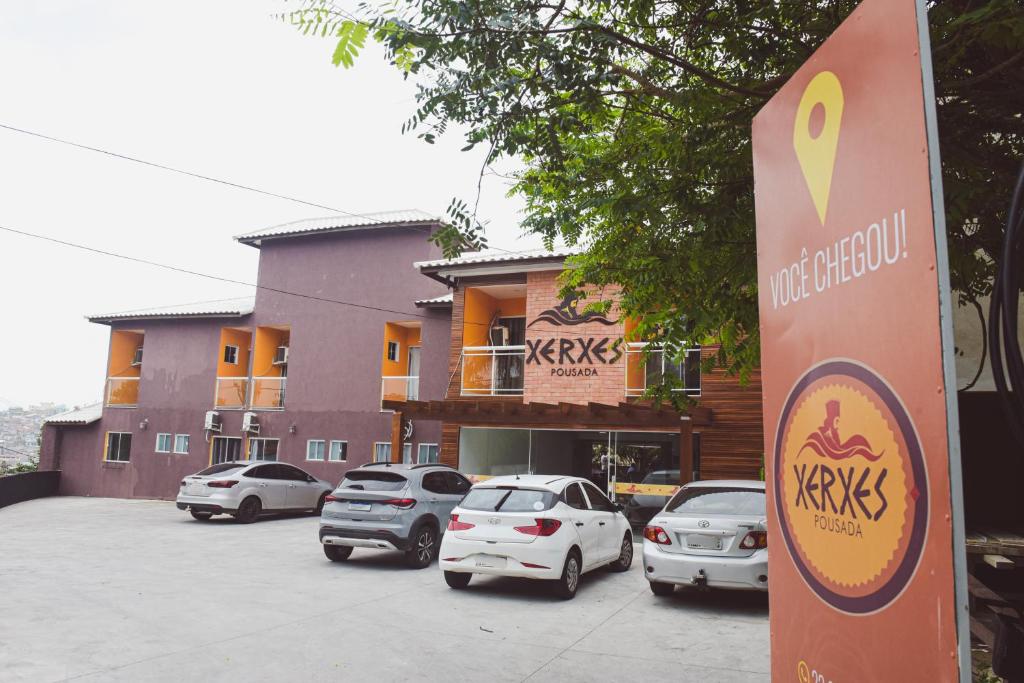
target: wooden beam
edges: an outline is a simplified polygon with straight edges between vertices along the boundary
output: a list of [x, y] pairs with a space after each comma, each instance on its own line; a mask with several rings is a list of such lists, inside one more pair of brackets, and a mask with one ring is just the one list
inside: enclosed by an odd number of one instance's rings
[[391, 427], [391, 463], [401, 463], [403, 450], [403, 413], [400, 411], [395, 411], [392, 416]]
[[686, 484], [695, 480], [694, 463], [692, 422], [688, 419], [683, 419], [680, 423], [679, 431], [680, 439], [679, 449], [680, 453], [680, 472], [681, 484]]

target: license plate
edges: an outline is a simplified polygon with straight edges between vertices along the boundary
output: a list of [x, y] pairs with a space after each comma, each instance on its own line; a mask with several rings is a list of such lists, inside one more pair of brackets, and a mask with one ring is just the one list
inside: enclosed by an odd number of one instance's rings
[[493, 556], [477, 556], [474, 563], [476, 567], [483, 568], [493, 568], [497, 569], [504, 568], [506, 564], [506, 558]]
[[370, 503], [360, 503], [350, 502], [348, 508], [349, 510], [356, 511], [360, 511], [364, 512], [366, 511], [370, 511], [372, 506]]
[[697, 549], [721, 550], [722, 545], [720, 537], [696, 534], [692, 534], [687, 537], [687, 547]]
[[189, 484], [186, 488], [186, 492], [189, 494], [199, 494], [204, 492], [205, 486], [202, 484]]

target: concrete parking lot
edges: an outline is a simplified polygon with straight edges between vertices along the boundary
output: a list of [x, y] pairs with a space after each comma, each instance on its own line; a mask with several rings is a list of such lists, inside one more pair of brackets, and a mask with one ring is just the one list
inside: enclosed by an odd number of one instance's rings
[[29, 501], [0, 510], [0, 681], [277, 681], [310, 680], [581, 681], [609, 680], [764, 681], [769, 677], [767, 598], [761, 594], [677, 592], [671, 599], [651, 595], [638, 562], [624, 575], [599, 570], [585, 576], [575, 600], [564, 602], [549, 597], [544, 586], [530, 581], [475, 577], [468, 590], [456, 593], [446, 586], [436, 565], [421, 571], [405, 569], [398, 555], [357, 550], [349, 563], [331, 564], [319, 549], [316, 517], [272, 518], [245, 526], [226, 518], [198, 523], [168, 502], [63, 497]]

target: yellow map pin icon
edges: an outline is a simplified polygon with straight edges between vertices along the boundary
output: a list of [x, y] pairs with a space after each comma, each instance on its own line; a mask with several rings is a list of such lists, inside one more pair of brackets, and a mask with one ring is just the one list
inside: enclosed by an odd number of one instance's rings
[[[823, 70], [811, 80], [803, 94], [798, 107], [794, 127], [793, 144], [801, 169], [822, 224], [824, 225], [827, 211], [844, 103], [843, 91], [839, 80], [833, 72]], [[825, 116], [815, 109], [820, 105]]]

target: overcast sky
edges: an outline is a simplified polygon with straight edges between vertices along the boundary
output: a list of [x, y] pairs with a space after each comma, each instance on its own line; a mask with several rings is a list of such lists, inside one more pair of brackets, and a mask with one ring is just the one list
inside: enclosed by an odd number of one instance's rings
[[[331, 66], [331, 41], [304, 37], [273, 14], [298, 5], [267, 0], [183, 0], [169, 4], [125, 0], [52, 0], [4, 4], [0, 25], [0, 123], [46, 134], [359, 213], [415, 207], [442, 214], [453, 196], [473, 198], [483, 151], [461, 153], [458, 131], [432, 146], [400, 132], [401, 122], [414, 111], [414, 88], [372, 48], [349, 71]], [[0, 129], [0, 225], [245, 281], [255, 282], [258, 252], [231, 240], [235, 235], [271, 225], [330, 212], [182, 176]], [[84, 321], [87, 314], [249, 295], [253, 290], [170, 272], [0, 232], [0, 294], [2, 302], [0, 405], [48, 401], [79, 404], [100, 400], [109, 328]], [[479, 211], [492, 245], [515, 250], [539, 246], [539, 239], [522, 237], [518, 224], [521, 201], [506, 198], [506, 180], [486, 176]]]

